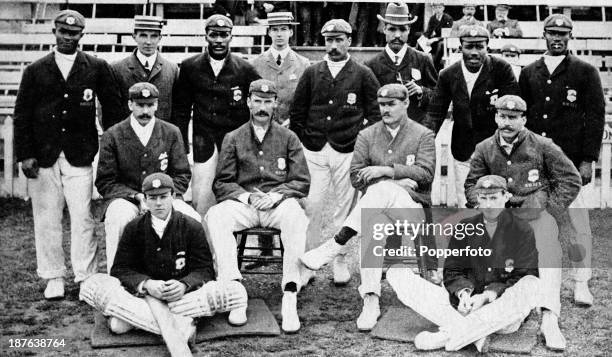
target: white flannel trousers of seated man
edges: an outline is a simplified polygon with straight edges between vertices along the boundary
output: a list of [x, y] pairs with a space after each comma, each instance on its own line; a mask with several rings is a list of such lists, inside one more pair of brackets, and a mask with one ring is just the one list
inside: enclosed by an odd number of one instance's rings
[[[358, 202], [343, 224], [359, 233], [362, 231], [362, 224], [371, 227], [376, 223], [395, 223], [397, 219], [416, 223], [424, 221], [425, 215], [421, 204], [416, 202], [404, 188], [389, 180], [385, 180], [372, 185], [368, 189]], [[380, 297], [381, 293], [381, 282], [384, 256], [373, 256], [371, 243], [368, 247], [362, 246], [367, 240], [361, 239], [362, 260], [360, 265], [361, 283], [358, 290], [363, 299], [367, 293], [373, 293]], [[373, 209], [368, 211], [368, 217], [362, 217], [362, 209]], [[364, 253], [367, 257], [367, 263], [363, 261]], [[370, 241], [377, 245], [381, 244], [377, 241]], [[379, 210], [378, 214], [372, 214]], [[409, 209], [402, 211], [398, 209]], [[363, 223], [362, 219], [367, 219]], [[397, 213], [401, 215], [396, 217]]]
[[300, 287], [300, 264], [298, 258], [304, 253], [307, 227], [309, 222], [303, 209], [295, 198], [289, 198], [282, 201], [274, 208], [264, 211], [257, 210], [251, 206], [235, 200], [226, 200], [210, 208], [205, 217], [205, 221], [208, 228], [208, 239], [215, 263], [218, 281], [241, 280], [242, 276], [238, 268], [237, 259], [237, 243], [233, 232], [255, 227], [267, 227], [280, 229], [280, 235], [284, 248], [282, 286], [283, 291], [288, 282], [296, 283], [299, 292]]
[[[106, 242], [107, 270], [110, 274], [120, 239], [126, 225], [138, 216], [140, 211], [138, 206], [125, 199], [118, 198], [111, 201], [106, 210], [104, 222]], [[172, 204], [174, 209], [200, 222], [201, 222], [201, 217], [192, 206], [180, 199], [174, 199]]]
[[[541, 283], [537, 277], [530, 275], [525, 276], [512, 286], [506, 289], [503, 294], [493, 301], [464, 316], [451, 306], [447, 289], [433, 284], [413, 273], [410, 269], [393, 266], [387, 273], [387, 280], [403, 304], [409, 307], [422, 316], [440, 327], [441, 331], [447, 332], [450, 338], [445, 345], [446, 351], [456, 351], [493, 333], [508, 334], [517, 331], [532, 309], [536, 307], [538, 303], [537, 292]], [[477, 344], [478, 349], [483, 344]]]
[[[128, 323], [136, 328], [156, 334], [161, 335], [161, 330], [146, 300], [131, 294], [123, 287], [117, 278], [104, 274], [95, 274], [83, 282], [81, 286], [79, 298], [107, 316], [116, 318]], [[189, 326], [195, 317], [211, 316], [217, 313], [230, 311], [247, 306], [247, 294], [243, 285], [235, 281], [224, 283], [219, 283], [215, 281], [209, 281], [200, 288], [186, 294], [179, 300], [167, 304], [179, 326]]]

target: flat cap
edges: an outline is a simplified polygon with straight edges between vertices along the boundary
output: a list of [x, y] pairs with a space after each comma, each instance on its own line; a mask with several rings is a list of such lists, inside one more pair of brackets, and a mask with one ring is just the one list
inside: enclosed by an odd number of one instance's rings
[[252, 82], [249, 87], [249, 95], [254, 94], [258, 95], [257, 96], [269, 98], [270, 97], [276, 97], [278, 93], [277, 94], [277, 89], [275, 83], [269, 80], [263, 79], [259, 79]]
[[168, 192], [173, 192], [175, 189], [173, 181], [171, 177], [164, 173], [158, 172], [149, 175], [143, 180], [142, 187], [142, 191], [144, 194], [153, 195], [162, 194]]
[[206, 19], [205, 30], [208, 30], [209, 28], [213, 28], [216, 30], [222, 30], [231, 31], [233, 27], [233, 22], [227, 17], [223, 15], [219, 14], [215, 14]]
[[324, 36], [336, 36], [342, 34], [352, 35], [352, 28], [350, 24], [346, 21], [342, 19], [332, 19], [327, 21], [322, 28], [321, 33]]
[[150, 83], [146, 82], [140, 82], [131, 86], [128, 91], [129, 96], [129, 100], [143, 102], [152, 102], [159, 98], [159, 92], [156, 86]]
[[526, 103], [521, 97], [514, 95], [504, 95], [496, 100], [495, 104], [496, 110], [502, 110], [516, 112], [524, 112], [528, 109]]
[[520, 48], [513, 44], [505, 44], [501, 49], [500, 53], [507, 53], [507, 52], [519, 54], [519, 56], [522, 52]]
[[137, 30], [161, 31], [166, 21], [161, 17], [157, 16], [152, 16], [136, 15], [134, 18], [134, 32]]
[[380, 101], [380, 99], [394, 99], [405, 100], [408, 96], [408, 91], [405, 86], [398, 83], [391, 83], [383, 86], [377, 91], [377, 97]]
[[475, 42], [486, 41], [490, 39], [489, 33], [484, 27], [476, 25], [465, 26], [461, 27], [461, 30], [459, 34], [460, 41], [471, 42]]
[[570, 18], [565, 15], [561, 14], [553, 14], [549, 16], [544, 20], [544, 30], [550, 30], [566, 32], [571, 32], [573, 28], [573, 23]]
[[507, 190], [507, 183], [505, 178], [497, 175], [487, 175], [479, 178], [474, 188], [476, 193], [494, 193], [503, 190]]
[[85, 19], [83, 15], [76, 11], [67, 9], [68, 10], [63, 10], [58, 13], [54, 20], [54, 23], [64, 25], [62, 26], [71, 30], [82, 30], [85, 26]]

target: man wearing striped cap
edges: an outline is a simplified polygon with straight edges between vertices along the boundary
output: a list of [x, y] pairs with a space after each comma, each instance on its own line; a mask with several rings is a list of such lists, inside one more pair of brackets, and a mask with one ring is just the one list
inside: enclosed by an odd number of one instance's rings
[[160, 17], [139, 15], [134, 17], [134, 31], [132, 36], [136, 42], [137, 48], [133, 53], [124, 59], [112, 64], [113, 69], [121, 86], [124, 102], [128, 101], [128, 88], [139, 82], [148, 82], [153, 84], [159, 89], [159, 99], [156, 117], [166, 121], [170, 120], [172, 104], [172, 91], [179, 72], [177, 64], [168, 61], [159, 54], [158, 45], [161, 40], [161, 31], [165, 21]]

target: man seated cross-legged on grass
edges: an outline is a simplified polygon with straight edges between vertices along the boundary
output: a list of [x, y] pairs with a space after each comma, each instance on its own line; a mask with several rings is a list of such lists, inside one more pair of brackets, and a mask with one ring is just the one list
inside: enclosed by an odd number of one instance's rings
[[159, 325], [144, 297], [148, 295], [166, 303], [175, 321], [175, 325], [186, 338], [195, 332], [193, 317], [207, 316], [247, 306], [247, 294], [245, 288], [238, 282], [217, 283], [214, 279], [214, 269], [204, 230], [200, 222], [174, 209], [172, 205], [174, 198], [174, 184], [171, 177], [162, 173], [155, 173], [145, 178], [142, 189], [149, 211], [130, 222], [126, 227], [121, 238], [110, 276], [105, 274], [95, 274], [81, 285], [80, 298], [109, 317], [109, 328], [115, 333], [124, 333], [136, 327], [159, 335], [165, 327]]
[[[410, 269], [394, 266], [387, 272], [387, 279], [401, 302], [440, 327], [438, 332], [422, 332], [417, 335], [414, 342], [417, 349], [426, 350], [445, 348], [449, 351], [456, 351], [473, 342], [480, 352], [483, 348], [486, 336], [495, 333], [505, 334], [517, 331], [523, 321], [538, 304], [539, 287], [538, 270], [538, 256], [533, 229], [528, 223], [504, 208], [511, 195], [507, 190], [506, 180], [502, 176], [488, 175], [480, 178], [474, 188], [481, 214], [460, 221], [464, 224], [471, 224], [475, 227], [470, 234], [460, 236], [456, 233], [451, 239], [448, 248], [460, 252], [466, 249], [483, 252], [480, 256], [452, 255], [446, 258], [444, 269], [444, 288], [430, 283], [414, 274]], [[484, 249], [490, 249], [491, 254], [484, 253]]]

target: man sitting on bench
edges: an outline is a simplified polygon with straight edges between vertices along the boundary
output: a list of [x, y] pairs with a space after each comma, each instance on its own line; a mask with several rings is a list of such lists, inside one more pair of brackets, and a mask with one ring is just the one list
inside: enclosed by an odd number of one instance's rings
[[[310, 184], [310, 177], [300, 141], [294, 133], [271, 120], [276, 106], [277, 90], [273, 82], [264, 79], [251, 82], [247, 102], [250, 112], [250, 121], [225, 136], [223, 142], [213, 190], [219, 203], [211, 208], [204, 219], [209, 231], [210, 244], [216, 257], [217, 276], [219, 281], [241, 280], [242, 276], [237, 265], [237, 247], [233, 232], [260, 226], [280, 229], [284, 250], [282, 287], [284, 292], [282, 302], [282, 329], [286, 332], [295, 332], [301, 328], [296, 306], [297, 292], [301, 288], [299, 256], [304, 253], [308, 219], [297, 200], [307, 195]], [[229, 318], [230, 324], [239, 325], [246, 323], [246, 308], [231, 311]]]

